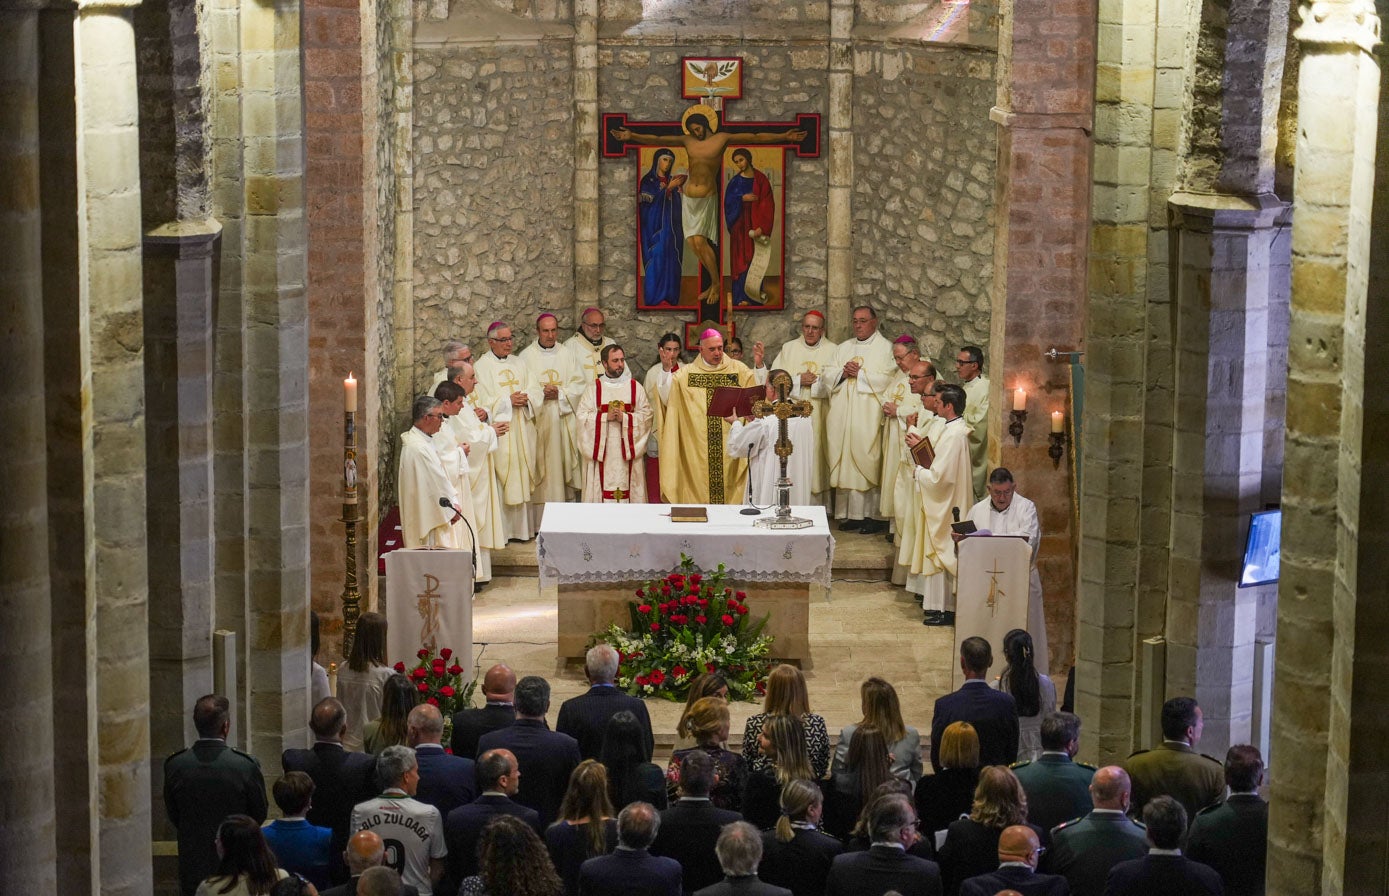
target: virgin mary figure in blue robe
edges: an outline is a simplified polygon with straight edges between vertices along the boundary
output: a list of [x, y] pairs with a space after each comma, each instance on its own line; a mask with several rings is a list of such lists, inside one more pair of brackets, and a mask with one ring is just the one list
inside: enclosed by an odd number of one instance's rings
[[681, 196], [678, 185], [672, 187], [672, 169], [676, 155], [669, 149], [663, 148], [655, 151], [650, 168], [642, 178], [639, 185], [640, 250], [643, 267], [641, 304], [646, 306], [665, 305], [675, 306], [679, 303], [683, 260], [684, 239], [681, 218]]

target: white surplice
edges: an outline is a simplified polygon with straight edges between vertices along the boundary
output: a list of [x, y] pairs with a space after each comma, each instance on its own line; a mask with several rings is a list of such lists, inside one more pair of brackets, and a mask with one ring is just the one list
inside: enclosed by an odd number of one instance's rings
[[[764, 507], [776, 504], [776, 483], [780, 475], [780, 460], [774, 449], [778, 436], [778, 419], [771, 415], [745, 423], [736, 420], [729, 432], [728, 450], [734, 455], [747, 457], [751, 448], [750, 473], [754, 504]], [[793, 452], [787, 460], [787, 476], [791, 483], [789, 498], [789, 505], [804, 506], [811, 503], [810, 487], [814, 438], [810, 418], [788, 418], [788, 436], [793, 446]]]
[[985, 481], [988, 470], [987, 450], [990, 383], [982, 374], [961, 385], [966, 395], [966, 406], [962, 415], [971, 428], [970, 443], [970, 454], [972, 473], [972, 497], [981, 499], [985, 494]]
[[[651, 429], [652, 410], [644, 387], [625, 372], [620, 378], [598, 377], [585, 392], [577, 408], [580, 440], [585, 460], [585, 477], [581, 500], [590, 503], [646, 503], [647, 495], [644, 448]], [[622, 403], [621, 420], [613, 421], [608, 416], [610, 405], [614, 401]]]
[[945, 423], [933, 445], [936, 455], [929, 469], [917, 466], [914, 470], [918, 499], [922, 509], [921, 523], [909, 545], [904, 540], [903, 551], [908, 563], [907, 591], [923, 595], [923, 610], [953, 610], [952, 580], [956, 572], [956, 555], [951, 537], [952, 508], [959, 508], [962, 514], [971, 506], [968, 425], [959, 417]]
[[456, 504], [459, 498], [430, 436], [414, 426], [402, 434], [397, 479], [400, 507], [403, 548], [435, 547], [460, 548], [452, 520], [455, 515], [454, 510], [441, 506], [439, 498], [447, 498]]

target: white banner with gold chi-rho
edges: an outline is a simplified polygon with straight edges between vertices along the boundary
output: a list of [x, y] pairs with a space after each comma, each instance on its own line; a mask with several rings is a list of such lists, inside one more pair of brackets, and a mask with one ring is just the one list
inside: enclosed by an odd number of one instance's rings
[[386, 612], [388, 627], [388, 662], [401, 661], [412, 668], [422, 647], [434, 653], [443, 648], [450, 648], [467, 670], [472, 658], [472, 606], [474, 586], [471, 553], [465, 550], [429, 549], [400, 549], [386, 554]]

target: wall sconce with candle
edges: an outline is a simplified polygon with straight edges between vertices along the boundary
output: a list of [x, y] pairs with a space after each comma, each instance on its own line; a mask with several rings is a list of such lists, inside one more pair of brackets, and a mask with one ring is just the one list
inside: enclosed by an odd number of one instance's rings
[[1015, 439], [1015, 445], [1019, 445], [1024, 431], [1024, 427], [1027, 416], [1026, 405], [1026, 392], [1021, 388], [1016, 388], [1014, 392], [1012, 409], [1010, 413], [1010, 423], [1008, 429], [1009, 435]]
[[1063, 412], [1058, 410], [1051, 413], [1051, 430], [1049, 435], [1050, 441], [1048, 453], [1053, 461], [1054, 469], [1058, 469], [1060, 460], [1064, 453], [1066, 438]]

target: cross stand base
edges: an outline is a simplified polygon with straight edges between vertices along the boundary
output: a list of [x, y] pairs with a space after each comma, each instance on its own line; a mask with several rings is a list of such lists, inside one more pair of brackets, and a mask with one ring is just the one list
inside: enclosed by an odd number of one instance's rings
[[769, 518], [764, 518], [754, 521], [754, 526], [776, 530], [791, 530], [811, 527], [814, 523], [809, 519], [791, 516], [789, 503], [790, 481], [786, 478], [785, 471], [786, 462], [784, 456], [781, 463], [783, 468], [782, 474], [777, 483], [777, 506], [773, 516]]

